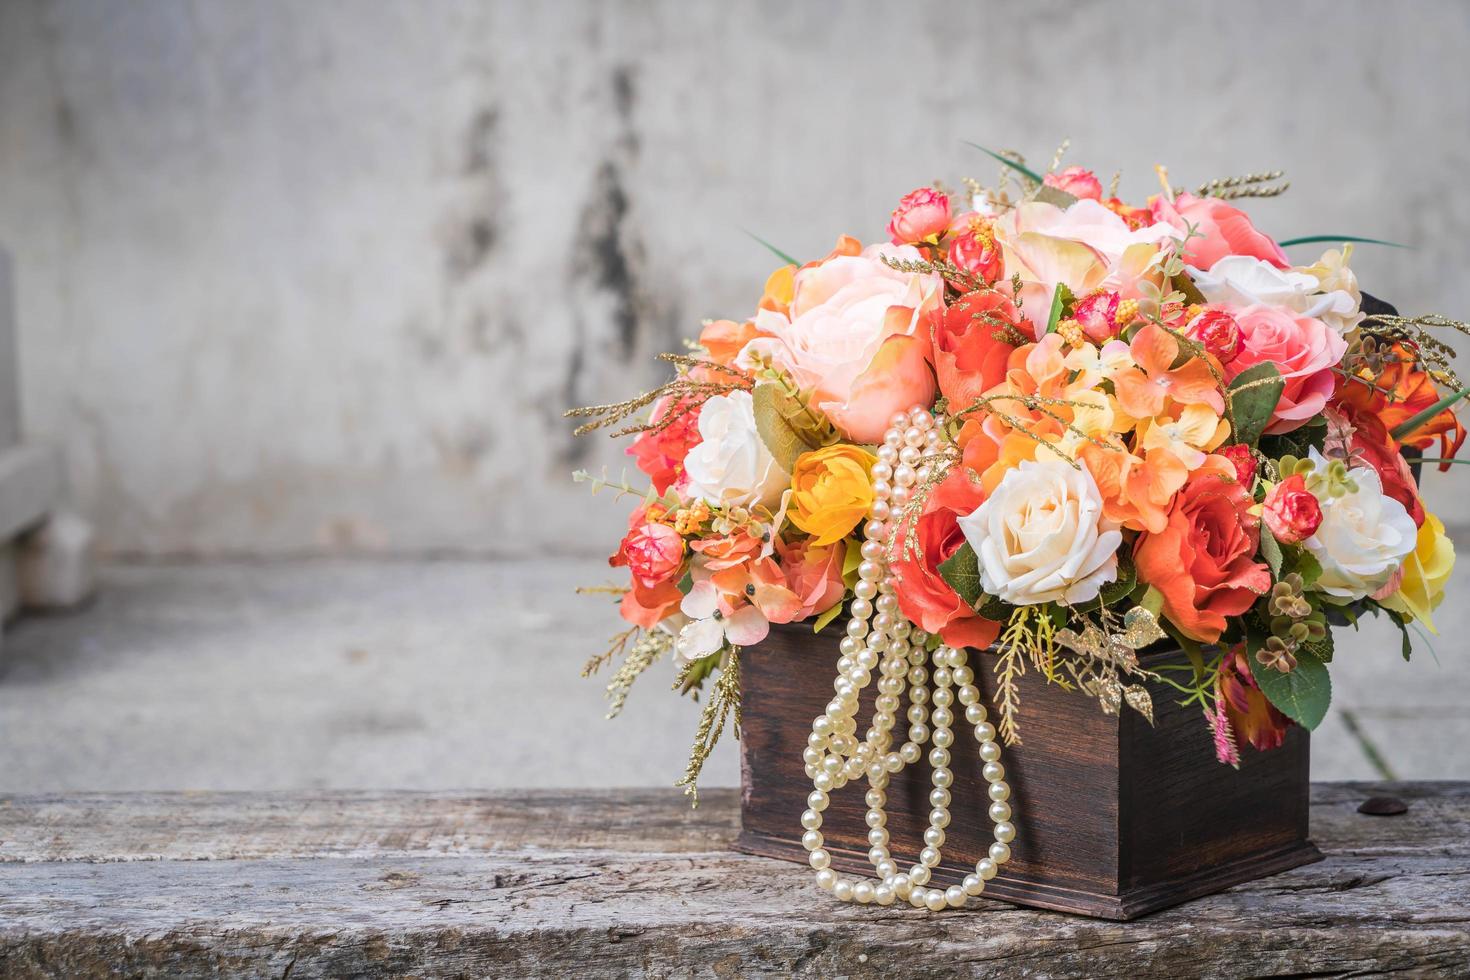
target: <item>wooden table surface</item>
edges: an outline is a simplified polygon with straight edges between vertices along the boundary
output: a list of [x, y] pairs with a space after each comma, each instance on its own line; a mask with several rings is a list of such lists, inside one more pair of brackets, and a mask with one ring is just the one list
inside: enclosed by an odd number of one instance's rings
[[[1126, 977], [1404, 974], [1470, 977], [1470, 783], [1316, 784], [1311, 829], [1327, 860], [1126, 924], [1029, 911], [986, 900], [951, 914], [841, 905], [816, 889], [806, 868], [728, 852], [738, 824], [736, 791], [707, 791], [697, 812], [674, 790], [462, 793], [352, 792], [257, 794], [127, 794], [0, 797], [0, 975], [543, 976], [880, 976], [884, 975]], [[1410, 805], [1406, 815], [1374, 818], [1355, 812], [1364, 797], [1397, 795]]]

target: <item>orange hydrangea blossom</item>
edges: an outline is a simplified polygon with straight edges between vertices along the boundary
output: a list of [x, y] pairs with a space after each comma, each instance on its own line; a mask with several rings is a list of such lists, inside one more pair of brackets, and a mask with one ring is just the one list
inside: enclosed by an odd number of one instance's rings
[[1175, 366], [1180, 352], [1178, 340], [1162, 327], [1151, 323], [1139, 330], [1130, 343], [1130, 353], [1137, 368], [1118, 372], [1113, 379], [1117, 396], [1124, 410], [1139, 420], [1163, 415], [1170, 400], [1183, 404], [1201, 404], [1211, 407], [1217, 416], [1225, 414], [1224, 398], [1211, 365], [1198, 357], [1192, 357]]

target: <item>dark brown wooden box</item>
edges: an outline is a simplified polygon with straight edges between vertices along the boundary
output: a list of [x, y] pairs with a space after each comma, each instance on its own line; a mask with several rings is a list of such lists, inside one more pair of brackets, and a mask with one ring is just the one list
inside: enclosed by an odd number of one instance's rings
[[[1004, 749], [1017, 830], [1012, 859], [984, 893], [1013, 903], [1123, 921], [1249, 880], [1322, 859], [1308, 838], [1309, 735], [1293, 726], [1282, 748], [1264, 753], [1246, 747], [1239, 770], [1218, 763], [1199, 707], [1180, 708], [1172, 688], [1152, 684], [1157, 725], [1126, 709], [1120, 716], [1106, 716], [1093, 699], [1046, 684], [1033, 670], [1020, 681], [1022, 744]], [[742, 652], [742, 832], [735, 847], [744, 852], [806, 863], [799, 818], [811, 787], [801, 758], [812, 720], [831, 698], [840, 629], [814, 635], [808, 623], [774, 627], [768, 640]], [[934, 883], [959, 884], [992, 842], [980, 762], [971, 742], [968, 753], [955, 752], [952, 815], [942, 864], [934, 870]], [[893, 857], [904, 868], [915, 862], [928, 812], [929, 770], [923, 762], [895, 775], [887, 791]], [[870, 875], [862, 783], [834, 793], [822, 828], [835, 868]], [[991, 657], [984, 655], [971, 662], [988, 703], [994, 688]], [[1145, 667], [1184, 658], [1180, 651], [1145, 655]], [[871, 710], [871, 689], [859, 716], [860, 726]]]

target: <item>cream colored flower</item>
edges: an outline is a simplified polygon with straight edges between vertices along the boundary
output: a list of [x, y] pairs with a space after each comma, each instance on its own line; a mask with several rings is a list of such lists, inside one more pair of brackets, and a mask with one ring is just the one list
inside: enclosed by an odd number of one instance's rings
[[1104, 519], [1102, 497], [1090, 472], [1058, 458], [1022, 462], [1005, 475], [982, 505], [957, 523], [978, 556], [983, 590], [1011, 604], [1024, 605], [1057, 601], [1080, 603], [1096, 598], [1103, 584], [1117, 580], [1117, 551], [1122, 539], [1117, 523]]
[[691, 498], [702, 499], [714, 505], [749, 507], [758, 504], [770, 507], [776, 505], [791, 479], [777, 463], [761, 439], [755, 423], [751, 393], [737, 390], [708, 400], [701, 408], [698, 425], [702, 441], [690, 450], [683, 462], [689, 481], [687, 491]]
[[[1348, 481], [1357, 488], [1338, 496], [1319, 496], [1323, 517], [1316, 533], [1302, 543], [1321, 564], [1322, 573], [1313, 587], [1332, 596], [1354, 600], [1373, 594], [1388, 583], [1415, 547], [1417, 530], [1412, 519], [1399, 501], [1385, 495], [1377, 471], [1361, 465], [1348, 471]], [[1329, 464], [1314, 447], [1310, 456], [1322, 473]]]
[[[1360, 308], [1361, 294], [1343, 256], [1330, 251], [1317, 266], [1295, 269], [1280, 269], [1268, 262], [1246, 255], [1229, 255], [1219, 259], [1208, 271], [1191, 269], [1191, 277], [1208, 302], [1240, 307], [1258, 304], [1283, 307], [1295, 313], [1320, 319], [1339, 335], [1348, 334], [1363, 318]], [[1326, 263], [1335, 256], [1330, 268]]]

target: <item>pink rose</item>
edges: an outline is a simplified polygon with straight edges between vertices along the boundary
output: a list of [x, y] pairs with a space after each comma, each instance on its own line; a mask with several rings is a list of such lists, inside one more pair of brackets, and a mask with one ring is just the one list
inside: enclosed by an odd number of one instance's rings
[[672, 579], [683, 565], [684, 551], [684, 539], [668, 525], [656, 523], [645, 523], [631, 529], [622, 541], [617, 553], [608, 560], [611, 567], [627, 566], [636, 582], [646, 588], [651, 589]]
[[873, 245], [858, 255], [839, 255], [796, 273], [789, 316], [772, 310], [759, 310], [755, 322], [767, 336], [752, 339], [740, 356], [742, 364], [765, 358], [790, 373], [799, 387], [811, 393], [811, 402], [850, 440], [859, 443], [880, 443], [889, 420], [896, 412], [933, 402], [936, 382], [930, 366], [932, 325], [942, 313], [943, 284], [937, 275], [900, 272], [881, 262], [881, 256], [915, 261], [923, 257], [913, 246]]
[[993, 283], [1004, 276], [1004, 259], [987, 220], [972, 211], [956, 219], [952, 228], [953, 236], [949, 244], [949, 258], [952, 263], [987, 283]]
[[1275, 486], [1267, 495], [1264, 501], [1262, 516], [1265, 523], [1278, 541], [1290, 544], [1298, 544], [1315, 534], [1322, 522], [1323, 516], [1318, 498], [1306, 487], [1304, 476], [1295, 474]]
[[1219, 309], [1208, 309], [1194, 318], [1188, 325], [1187, 335], [1198, 341], [1223, 364], [1228, 364], [1238, 355], [1242, 339], [1242, 334], [1238, 323], [1228, 311]]
[[1058, 172], [1045, 174], [1043, 181], [1045, 185], [1062, 191], [1080, 199], [1102, 200], [1102, 186], [1093, 172], [1081, 166], [1070, 166]]
[[1099, 290], [1080, 299], [1074, 304], [1072, 318], [1076, 320], [1089, 340], [1101, 345], [1116, 335], [1121, 325], [1117, 323], [1117, 315], [1120, 303], [1119, 295], [1113, 291]]
[[1151, 199], [1150, 203], [1154, 221], [1169, 223], [1181, 229], [1190, 224], [1196, 232], [1184, 245], [1184, 257], [1193, 267], [1210, 269], [1218, 259], [1228, 255], [1248, 255], [1285, 269], [1290, 264], [1284, 252], [1270, 237], [1258, 231], [1243, 212], [1220, 199], [1211, 197], [1198, 198], [1188, 193], [1181, 193], [1171, 202], [1160, 196]]
[[844, 540], [825, 546], [814, 546], [809, 538], [788, 544], [779, 540], [776, 546], [787, 587], [794, 593], [799, 604], [793, 620], [799, 620], [823, 613], [842, 600], [846, 589], [842, 577], [842, 569], [846, 546]]
[[893, 212], [887, 229], [893, 244], [898, 245], [926, 242], [934, 243], [948, 231], [950, 220], [950, 202], [946, 195], [927, 186], [913, 191], [903, 197]]
[[1235, 320], [1243, 336], [1238, 355], [1225, 368], [1227, 378], [1232, 379], [1250, 367], [1263, 362], [1274, 363], [1283, 377], [1284, 389], [1265, 433], [1277, 434], [1294, 430], [1320, 414], [1334, 389], [1335, 379], [1332, 369], [1341, 361], [1347, 349], [1346, 340], [1320, 320], [1298, 314], [1279, 306], [1254, 305], [1235, 312]]

